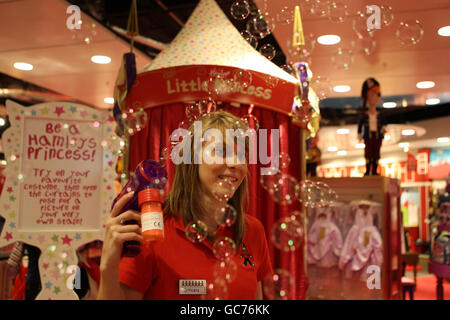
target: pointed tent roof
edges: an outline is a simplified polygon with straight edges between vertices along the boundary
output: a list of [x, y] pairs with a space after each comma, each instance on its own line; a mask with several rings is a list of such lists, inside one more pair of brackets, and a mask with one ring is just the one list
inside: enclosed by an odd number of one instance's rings
[[150, 64], [143, 68], [140, 72], [145, 72], [164, 68], [187, 65], [215, 65], [228, 66], [251, 70], [267, 74], [290, 82], [297, 83], [297, 79], [284, 71], [266, 58], [257, 51], [241, 36], [239, 32], [228, 19], [221, 9], [214, 0], [201, 0], [185, 25], [175, 38]]

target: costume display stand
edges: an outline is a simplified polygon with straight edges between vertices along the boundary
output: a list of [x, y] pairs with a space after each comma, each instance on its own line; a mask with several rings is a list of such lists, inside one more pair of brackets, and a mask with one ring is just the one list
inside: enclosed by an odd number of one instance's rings
[[[400, 206], [400, 186], [398, 180], [377, 176], [360, 178], [315, 178], [315, 182], [320, 181], [326, 183], [337, 193], [339, 202], [332, 207], [311, 209], [308, 215], [308, 276], [314, 277], [318, 282], [310, 280], [309, 299], [401, 299], [402, 295], [401, 280], [402, 275], [401, 244], [402, 224]], [[324, 223], [317, 233], [313, 221], [321, 211], [327, 212], [328, 228]], [[324, 254], [328, 249], [328, 256], [333, 255], [324, 265], [323, 261], [314, 261], [317, 254]], [[318, 239], [327, 241], [317, 247]]]

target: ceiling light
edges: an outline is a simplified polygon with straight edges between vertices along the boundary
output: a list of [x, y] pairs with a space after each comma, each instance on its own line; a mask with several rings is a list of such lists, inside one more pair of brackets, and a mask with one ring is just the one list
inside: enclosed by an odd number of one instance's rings
[[5, 160], [0, 160], [0, 164], [6, 166], [7, 165], [7, 161]]
[[346, 92], [350, 91], [350, 86], [346, 85], [336, 85], [338, 86], [334, 86], [333, 90], [336, 92]]
[[358, 143], [357, 145], [356, 143], [356, 148], [359, 149], [364, 149], [365, 148], [365, 144], [363, 143]]
[[426, 100], [426, 105], [436, 105], [440, 103], [440, 99], [438, 98], [430, 98]]
[[338, 43], [342, 40], [341, 39], [338, 35], [322, 35], [317, 38], [318, 43], [322, 44], [323, 45], [333, 45]]
[[409, 147], [410, 144], [407, 142], [401, 142], [403, 143], [399, 143], [398, 145], [400, 148], [404, 148]]
[[33, 69], [33, 65], [29, 64], [30, 63], [20, 62], [15, 62], [13, 65], [16, 69], [25, 71], [29, 71]]
[[341, 135], [345, 134], [349, 134], [350, 130], [346, 128], [342, 128], [337, 130], [337, 134], [343, 134]]
[[442, 27], [438, 30], [438, 34], [441, 36], [445, 36], [446, 37], [450, 36], [450, 26], [444, 26], [446, 27]]
[[407, 136], [411, 136], [415, 134], [415, 130], [411, 129], [405, 129], [401, 131], [402, 135]]
[[404, 148], [403, 149], [404, 152], [408, 152], [409, 151], [409, 147], [408, 146]]
[[329, 146], [328, 149], [329, 150], [327, 151], [334, 152], [338, 150], [338, 147], [334, 146]]
[[395, 102], [384, 102], [383, 105], [384, 108], [395, 108], [397, 105], [397, 103]]
[[5, 123], [5, 119], [1, 118], [0, 119], [0, 126], [4, 126], [6, 122]]
[[98, 64], [107, 64], [111, 62], [111, 58], [107, 56], [100, 55], [96, 55], [91, 57], [91, 61]]
[[421, 81], [416, 84], [416, 87], [420, 89], [426, 89], [431, 88], [435, 86], [435, 83], [432, 81]]
[[343, 156], [347, 155], [347, 151], [345, 150], [340, 150], [336, 153], [340, 156]]
[[104, 102], [110, 104], [114, 104], [114, 98], [110, 97], [106, 97], [105, 99], [104, 97]]
[[390, 140], [391, 138], [390, 134], [386, 134], [384, 137], [385, 140]]
[[438, 139], [437, 137], [437, 142], [440, 143], [448, 143], [450, 140], [450, 138], [448, 137], [439, 137]]

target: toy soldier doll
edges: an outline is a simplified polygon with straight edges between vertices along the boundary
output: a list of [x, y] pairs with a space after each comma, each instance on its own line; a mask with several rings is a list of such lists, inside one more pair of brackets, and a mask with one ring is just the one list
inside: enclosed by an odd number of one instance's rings
[[383, 138], [386, 131], [386, 121], [384, 117], [376, 108], [381, 99], [380, 86], [379, 82], [373, 78], [365, 80], [362, 87], [362, 94], [361, 94], [363, 102], [361, 116], [358, 122], [358, 136], [359, 140], [364, 140], [365, 147], [364, 154], [366, 161], [366, 169], [365, 176], [372, 175], [377, 175], [378, 162], [380, 158], [380, 151]]

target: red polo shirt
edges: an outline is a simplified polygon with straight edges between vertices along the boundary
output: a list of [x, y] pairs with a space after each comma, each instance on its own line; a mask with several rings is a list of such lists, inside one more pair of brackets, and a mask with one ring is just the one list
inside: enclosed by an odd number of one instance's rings
[[[160, 243], [143, 243], [141, 252], [137, 257], [129, 258], [122, 258], [119, 269], [119, 276], [120, 282], [144, 294], [144, 299], [167, 300], [183, 299], [188, 300], [201, 299], [201, 295], [179, 295], [179, 280], [206, 280], [207, 284], [214, 282], [213, 270], [214, 266], [218, 261], [213, 254], [211, 245], [206, 241], [199, 243], [193, 243], [187, 239], [181, 218], [172, 218], [165, 219], [164, 226], [165, 240]], [[272, 269], [264, 229], [260, 221], [246, 213], [246, 230], [244, 235], [243, 244], [232, 258], [237, 267], [237, 274], [235, 280], [227, 284], [228, 294], [227, 299], [236, 300], [248, 300], [256, 298], [257, 288], [257, 283], [272, 274]], [[220, 227], [217, 231], [216, 236], [231, 236], [231, 229]]]

